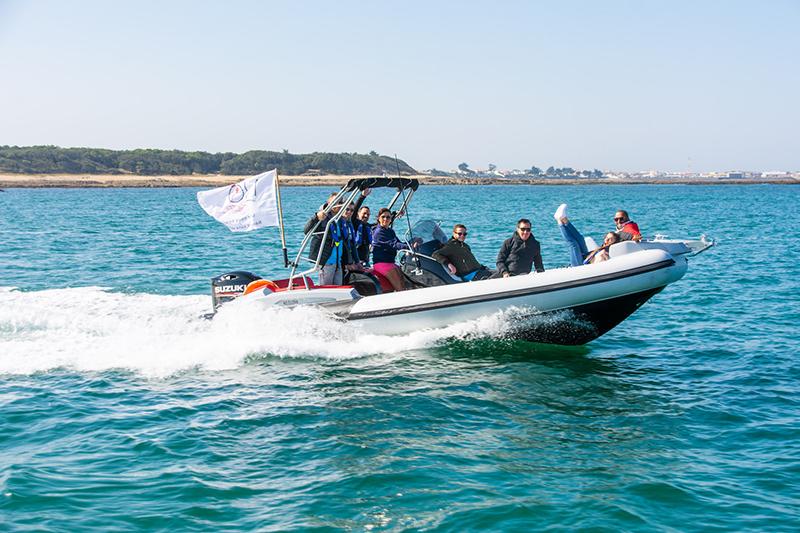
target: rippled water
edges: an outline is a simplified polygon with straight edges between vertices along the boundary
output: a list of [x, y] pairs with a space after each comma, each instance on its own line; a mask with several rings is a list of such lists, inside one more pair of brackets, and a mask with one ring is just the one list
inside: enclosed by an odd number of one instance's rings
[[[577, 227], [597, 238], [610, 227], [613, 210], [627, 207], [646, 233], [716, 237], [719, 246], [693, 259], [687, 277], [663, 291], [612, 332], [581, 348], [556, 347], [503, 339], [504, 325], [514, 316], [492, 316], [439, 331], [420, 331], [404, 337], [381, 337], [332, 320], [312, 309], [297, 309], [254, 316], [226, 310], [211, 323], [196, 318], [210, 308], [209, 277], [231, 269], [246, 268], [271, 277], [282, 273], [276, 230], [234, 235], [202, 213], [191, 189], [133, 190], [8, 190], [0, 200], [0, 529], [101, 530], [171, 529], [524, 531], [547, 529], [796, 531], [800, 525], [800, 415], [797, 325], [800, 315], [798, 191], [792, 186], [603, 186], [564, 187], [422, 187], [410, 215], [466, 222], [476, 255], [488, 265], [519, 216], [531, 217], [548, 268], [569, 262], [551, 213], [564, 200]], [[295, 243], [303, 220], [326, 195], [327, 188], [285, 189], [289, 243]]]

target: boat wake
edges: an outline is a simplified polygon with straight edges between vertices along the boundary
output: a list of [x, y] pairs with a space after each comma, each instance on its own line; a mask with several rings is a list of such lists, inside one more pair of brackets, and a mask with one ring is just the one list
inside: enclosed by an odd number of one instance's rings
[[288, 309], [252, 309], [248, 306], [231, 306], [222, 309], [212, 321], [200, 318], [209, 308], [208, 296], [174, 296], [150, 294], [125, 294], [94, 287], [27, 292], [4, 286], [0, 292], [0, 373], [28, 374], [62, 368], [79, 371], [128, 370], [155, 377], [166, 376], [190, 369], [223, 370], [237, 368], [253, 357], [319, 358], [341, 360], [377, 354], [392, 354], [427, 348], [451, 340], [517, 337], [519, 328], [538, 320], [541, 325], [555, 327], [569, 318], [550, 315], [546, 317], [530, 316], [530, 311], [514, 309], [434, 330], [421, 330], [400, 336], [375, 335], [355, 324], [342, 321], [317, 308], [303, 307]]

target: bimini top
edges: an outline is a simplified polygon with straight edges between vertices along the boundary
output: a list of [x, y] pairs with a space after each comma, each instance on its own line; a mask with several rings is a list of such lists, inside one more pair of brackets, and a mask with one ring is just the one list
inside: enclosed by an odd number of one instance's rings
[[394, 188], [403, 190], [408, 189], [415, 191], [419, 188], [419, 183], [418, 179], [397, 177], [370, 177], [366, 178], [350, 179], [344, 190], [351, 191], [356, 189], [361, 190], [369, 188]]

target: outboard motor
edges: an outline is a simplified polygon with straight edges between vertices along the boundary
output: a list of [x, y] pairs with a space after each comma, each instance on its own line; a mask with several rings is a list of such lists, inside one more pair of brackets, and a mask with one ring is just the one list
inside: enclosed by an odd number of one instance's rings
[[249, 272], [241, 271], [235, 271], [212, 278], [211, 283], [213, 309], [215, 313], [219, 306], [226, 302], [233, 300], [243, 294], [248, 284], [262, 278]]

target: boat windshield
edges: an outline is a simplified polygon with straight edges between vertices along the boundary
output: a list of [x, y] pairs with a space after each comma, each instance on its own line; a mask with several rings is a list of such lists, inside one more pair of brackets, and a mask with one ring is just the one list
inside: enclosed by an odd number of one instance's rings
[[438, 223], [429, 219], [417, 222], [412, 228], [410, 233], [406, 230], [405, 237], [405, 241], [410, 241], [412, 237], [422, 239], [422, 242], [426, 243], [430, 241], [436, 240], [443, 244], [446, 243], [448, 239], [447, 235], [443, 232]]

